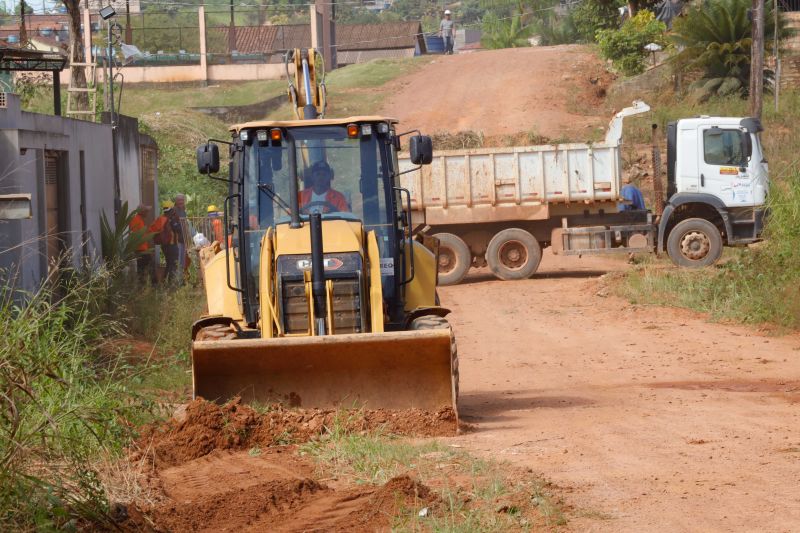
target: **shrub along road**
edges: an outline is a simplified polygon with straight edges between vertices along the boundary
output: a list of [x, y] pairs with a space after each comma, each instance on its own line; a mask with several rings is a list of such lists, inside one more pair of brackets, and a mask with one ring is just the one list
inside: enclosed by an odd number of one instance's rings
[[800, 528], [800, 361], [800, 336], [772, 336], [748, 327], [710, 323], [693, 312], [668, 308], [633, 306], [614, 296], [598, 277], [605, 272], [627, 268], [616, 259], [559, 258], [547, 253], [537, 276], [523, 282], [501, 282], [479, 272], [460, 285], [439, 289], [444, 306], [449, 306], [459, 348], [461, 375], [461, 417], [477, 429], [456, 439], [472, 451], [533, 469], [564, 489], [567, 502], [574, 507], [569, 525], [578, 530], [628, 531], [745, 530], [790, 531]]

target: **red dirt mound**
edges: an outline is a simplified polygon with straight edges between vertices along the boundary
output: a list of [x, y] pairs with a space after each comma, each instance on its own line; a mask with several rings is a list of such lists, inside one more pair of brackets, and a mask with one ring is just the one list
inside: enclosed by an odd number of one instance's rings
[[362, 431], [380, 429], [393, 434], [426, 437], [455, 435], [457, 431], [456, 415], [451, 408], [444, 408], [436, 412], [429, 412], [417, 410], [394, 411], [378, 410], [343, 411], [312, 409], [290, 409], [277, 405], [262, 414], [236, 399], [222, 406], [199, 399], [188, 404], [180, 416], [160, 425], [145, 428], [139, 443], [139, 450], [150, 450], [155, 466], [160, 469], [204, 456], [215, 450], [242, 449], [304, 442], [323, 433], [335, 423], [343, 424], [352, 431]]
[[291, 447], [272, 448], [257, 456], [241, 451], [216, 451], [206, 456], [158, 472], [162, 484], [163, 500], [155, 505], [139, 507], [133, 506], [121, 514], [118, 524], [123, 531], [193, 532], [198, 531], [265, 531], [288, 532], [313, 531], [387, 531], [398, 517], [412, 518], [424, 507], [435, 509], [439, 498], [428, 487], [406, 475], [394, 478], [381, 487], [353, 486], [328, 487], [312, 478], [313, 464], [291, 452]]

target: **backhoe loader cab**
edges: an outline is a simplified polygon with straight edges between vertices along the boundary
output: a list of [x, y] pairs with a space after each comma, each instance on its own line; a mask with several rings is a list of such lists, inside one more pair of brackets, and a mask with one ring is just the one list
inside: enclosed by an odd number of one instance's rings
[[[350, 118], [246, 123], [231, 128], [228, 192], [224, 208], [226, 246], [203, 266], [209, 313], [193, 327], [193, 371], [195, 395], [219, 401], [239, 395], [246, 400], [283, 401], [302, 406], [363, 405], [368, 407], [436, 409], [456, 405], [457, 371], [453, 336], [436, 299], [437, 243], [432, 238], [411, 238], [411, 209], [408, 191], [399, 187], [397, 152], [401, 144], [394, 120], [381, 117], [354, 117]], [[411, 160], [417, 165], [431, 163], [431, 138], [413, 133], [408, 144]], [[198, 171], [212, 175], [220, 168], [219, 148], [210, 142], [198, 148]]]

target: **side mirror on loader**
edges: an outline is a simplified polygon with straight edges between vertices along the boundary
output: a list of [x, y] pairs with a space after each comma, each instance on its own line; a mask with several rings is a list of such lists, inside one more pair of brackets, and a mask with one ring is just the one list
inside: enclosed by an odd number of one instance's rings
[[409, 153], [412, 164], [417, 165], [426, 165], [432, 163], [432, 154], [433, 150], [431, 137], [423, 135], [410, 136], [409, 145]]
[[197, 147], [197, 162], [198, 172], [202, 174], [214, 174], [219, 172], [220, 164], [219, 149], [217, 145], [213, 143], [207, 143]]

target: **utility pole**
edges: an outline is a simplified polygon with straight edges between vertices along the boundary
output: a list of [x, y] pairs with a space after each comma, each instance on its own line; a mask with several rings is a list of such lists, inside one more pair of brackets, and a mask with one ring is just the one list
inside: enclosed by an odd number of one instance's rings
[[764, 43], [764, 0], [753, 0], [752, 9], [752, 36], [751, 59], [750, 84], [750, 116], [760, 119], [762, 110], [763, 98]]
[[775, 111], [778, 112], [779, 108], [779, 97], [781, 77], [781, 69], [779, 53], [779, 35], [778, 12], [778, 0], [774, 0], [773, 11], [774, 9], [774, 41], [773, 45], [774, 67], [774, 97]]
[[129, 7], [130, 0], [126, 0], [126, 35], [125, 40], [126, 44], [133, 44], [132, 31], [130, 13], [130, 5]]
[[233, 0], [230, 0], [230, 21], [229, 25], [228, 46], [228, 51], [230, 55], [236, 49], [236, 31], [234, 15], [234, 5]]

